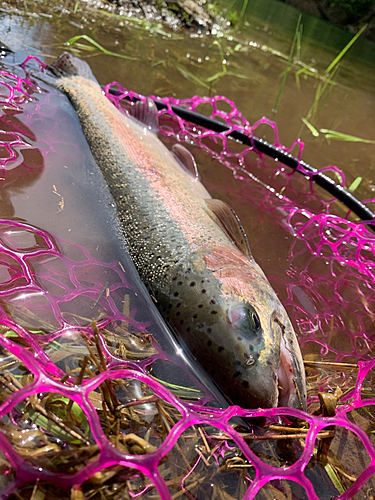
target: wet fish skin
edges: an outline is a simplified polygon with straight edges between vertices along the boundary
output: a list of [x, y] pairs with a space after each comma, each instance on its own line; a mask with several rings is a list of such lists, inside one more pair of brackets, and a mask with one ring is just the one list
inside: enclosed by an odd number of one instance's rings
[[[68, 96], [77, 112], [86, 139], [116, 202], [118, 213], [132, 258], [142, 279], [154, 297], [161, 312], [203, 366], [214, 378], [232, 402], [248, 408], [277, 406], [278, 402], [304, 409], [306, 402], [305, 378], [301, 356], [293, 329], [284, 309], [259, 266], [241, 252], [214, 221], [204, 198], [209, 196], [201, 184], [192, 178], [178, 163], [153, 132], [119, 112], [102, 94], [96, 82], [87, 78], [87, 67], [85, 76], [67, 76], [58, 80], [56, 86]], [[279, 387], [283, 372], [284, 388], [279, 401]], [[75, 58], [70, 56], [74, 67]]]

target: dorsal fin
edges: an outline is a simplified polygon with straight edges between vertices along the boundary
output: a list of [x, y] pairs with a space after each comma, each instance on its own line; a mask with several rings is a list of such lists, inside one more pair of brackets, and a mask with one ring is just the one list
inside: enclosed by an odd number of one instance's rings
[[142, 101], [141, 100], [137, 101], [131, 105], [127, 106], [127, 110], [130, 116], [131, 116], [140, 122], [145, 125], [150, 129], [156, 132], [158, 129], [158, 112], [155, 104], [153, 100], [147, 97], [146, 100]]
[[253, 259], [245, 231], [235, 211], [227, 204], [221, 200], [213, 199], [206, 199], [206, 205], [212, 213], [213, 220], [226, 232], [230, 239], [234, 241], [235, 244], [248, 258]]
[[191, 152], [181, 144], [175, 144], [172, 148], [172, 152], [177, 160], [185, 170], [197, 180], [200, 181], [200, 178], [196, 164], [195, 159]]

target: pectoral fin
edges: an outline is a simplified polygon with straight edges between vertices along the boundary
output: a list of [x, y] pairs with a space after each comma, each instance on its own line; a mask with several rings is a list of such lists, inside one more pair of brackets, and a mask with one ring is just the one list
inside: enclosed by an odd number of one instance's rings
[[227, 204], [221, 200], [213, 199], [206, 199], [206, 204], [210, 212], [210, 215], [214, 221], [218, 224], [235, 244], [248, 258], [253, 259], [245, 231], [235, 211]]
[[175, 157], [180, 164], [195, 180], [199, 181], [200, 179], [199, 175], [194, 156], [192, 154], [189, 150], [180, 144], [176, 144], [172, 146], [172, 151]]
[[158, 130], [158, 112], [155, 104], [153, 100], [147, 97], [145, 101], [137, 101], [128, 105], [126, 109], [129, 115], [156, 133]]

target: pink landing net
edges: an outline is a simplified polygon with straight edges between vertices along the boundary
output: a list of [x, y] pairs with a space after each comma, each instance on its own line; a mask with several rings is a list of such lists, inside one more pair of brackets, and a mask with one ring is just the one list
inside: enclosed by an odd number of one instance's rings
[[[210, 105], [210, 116], [253, 133], [262, 122], [275, 130], [275, 144], [279, 146], [276, 126], [264, 118], [251, 126], [231, 101], [221, 95], [212, 98], [162, 99], [169, 107], [160, 113], [160, 133], [194, 145], [232, 170], [246, 190], [251, 182], [251, 202], [265, 213], [272, 215], [274, 225], [290, 236], [284, 278], [270, 276], [296, 326], [307, 368], [309, 401], [307, 413], [287, 408], [250, 411], [235, 406], [223, 408], [208, 405], [209, 398], [196, 388], [197, 397], [181, 396], [174, 389], [151, 376], [149, 368], [155, 361], [169, 359], [149, 334], [153, 326], [137, 319], [137, 311], [122, 300], [130, 288], [123, 265], [94, 258], [84, 245], [68, 241], [11, 214], [0, 219], [0, 441], [0, 499], [30, 498], [39, 489], [62, 498], [160, 498], [164, 500], [181, 497], [190, 499], [325, 498], [318, 483], [328, 480], [327, 498], [371, 498], [375, 495], [374, 400], [374, 235], [363, 225], [334, 214], [335, 202], [317, 195], [306, 179], [260, 157], [254, 150], [236, 145], [224, 134], [217, 134], [189, 124], [172, 113], [171, 104], [198, 111]], [[17, 76], [19, 70], [0, 70], [0, 99], [2, 107], [0, 145], [1, 182], [8, 184], [21, 176], [33, 175], [42, 166], [34, 159], [37, 152], [46, 161], [54, 145], [38, 151], [33, 145], [33, 134], [26, 133], [18, 115], [27, 123], [29, 103], [33, 103], [33, 113], [44, 113], [54, 89], [41, 90], [40, 83], [26, 72], [30, 57], [22, 66], [26, 74]], [[320, 416], [318, 391], [333, 393], [338, 386], [342, 391], [332, 416]], [[239, 417], [267, 417], [261, 432], [242, 428]], [[115, 411], [129, 411], [129, 425], [114, 436], [111, 429], [116, 425]], [[121, 110], [121, 97], [141, 97], [117, 85], [119, 96], [108, 94], [112, 84], [106, 86], [106, 95]], [[114, 389], [118, 408], [104, 410], [103, 399]], [[315, 455], [326, 446], [328, 458], [319, 465]], [[75, 425], [67, 430], [61, 423], [68, 412]], [[98, 333], [87, 318], [96, 318]], [[75, 453], [78, 465], [72, 465], [71, 458]]]

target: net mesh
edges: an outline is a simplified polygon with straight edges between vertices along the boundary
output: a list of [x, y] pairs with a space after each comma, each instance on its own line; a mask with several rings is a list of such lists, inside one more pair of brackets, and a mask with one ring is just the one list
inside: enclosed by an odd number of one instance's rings
[[[273, 217], [273, 224], [290, 236], [284, 276], [269, 276], [295, 323], [306, 365], [309, 397], [307, 413], [288, 408], [248, 410], [235, 406], [218, 408], [209, 404], [210, 397], [200, 388], [182, 387], [156, 379], [149, 368], [157, 361], [167, 363], [169, 358], [150, 334], [153, 325], [137, 319], [137, 312], [123, 298], [134, 291], [121, 264], [95, 259], [84, 245], [74, 243], [10, 215], [0, 220], [0, 441], [0, 498], [35, 498], [36, 490], [44, 491], [44, 498], [179, 498], [198, 499], [307, 498], [372, 498], [375, 492], [374, 403], [374, 237], [364, 225], [334, 214], [335, 202], [317, 194], [305, 178], [261, 157], [252, 147], [241, 147], [227, 137], [228, 133], [214, 133], [184, 121], [172, 111], [171, 104], [207, 113], [235, 128], [247, 129], [250, 134], [266, 123], [275, 131], [275, 144], [279, 146], [276, 126], [264, 118], [251, 126], [231, 101], [221, 95], [212, 98], [162, 99], [168, 109], [160, 111], [160, 135], [189, 143], [226, 165], [245, 186], [251, 181], [252, 204]], [[0, 140], [1, 179], [4, 186], [25, 175], [37, 176], [42, 164], [34, 159], [39, 154], [46, 160], [54, 146], [46, 141], [44, 150], [34, 148], [32, 137], [15, 117], [22, 113], [27, 124], [29, 101], [42, 120], [52, 93], [41, 91], [39, 83], [27, 72], [33, 62], [42, 70], [45, 65], [29, 57], [22, 66], [26, 74], [16, 76], [17, 70], [0, 70], [1, 133]], [[123, 98], [144, 98], [114, 83], [105, 88], [106, 95], [121, 110]], [[267, 422], [258, 428], [250, 417], [260, 417]], [[298, 141], [290, 147], [301, 155], [303, 144]], [[108, 92], [116, 85], [116, 97]]]

